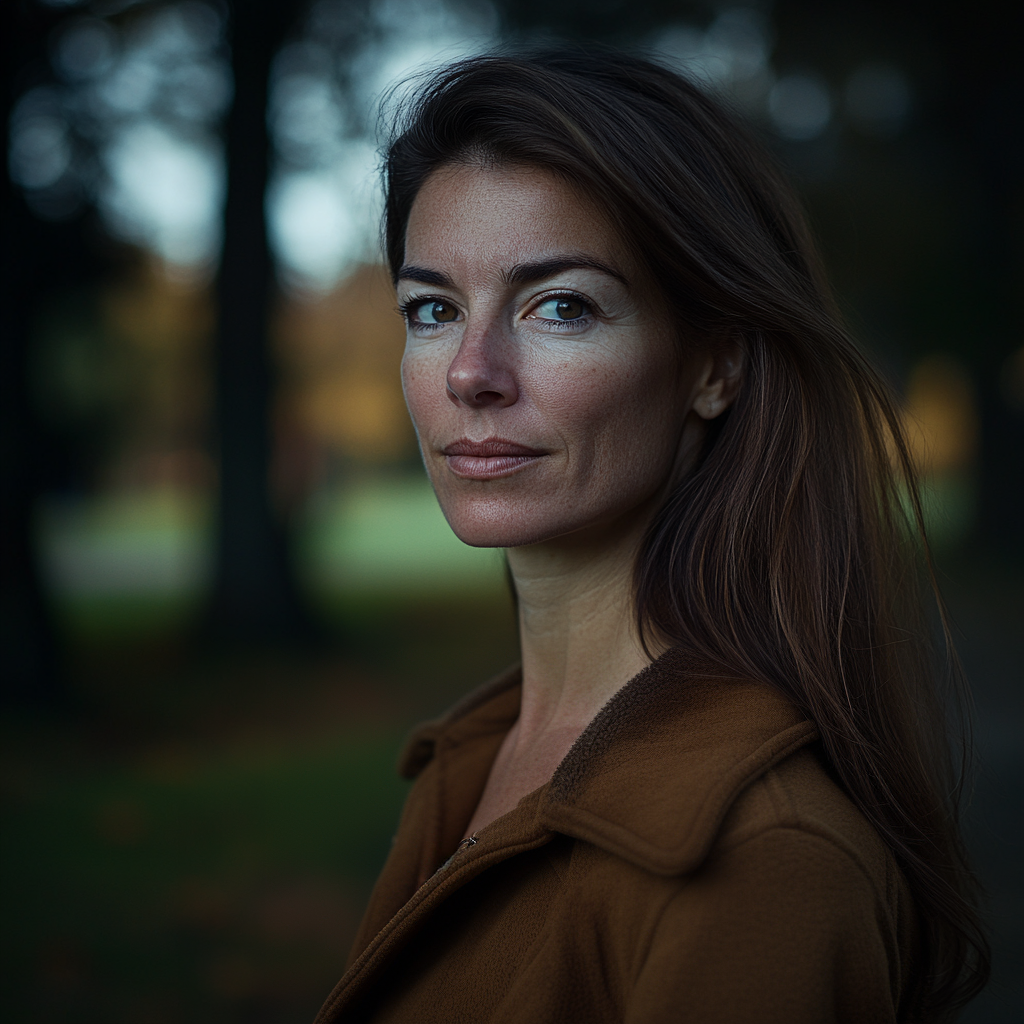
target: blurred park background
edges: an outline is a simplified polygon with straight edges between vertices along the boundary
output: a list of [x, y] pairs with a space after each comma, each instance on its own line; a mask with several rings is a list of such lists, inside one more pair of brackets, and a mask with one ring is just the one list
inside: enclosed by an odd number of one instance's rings
[[20, 1024], [288, 1024], [310, 1020], [335, 980], [404, 794], [392, 768], [404, 731], [515, 658], [514, 623], [499, 554], [463, 547], [435, 508], [405, 412], [397, 372], [404, 336], [377, 249], [377, 106], [386, 87], [418, 69], [510, 39], [595, 38], [651, 49], [741, 109], [797, 179], [858, 336], [901, 391], [925, 478], [927, 509], [941, 577], [976, 693], [979, 764], [968, 834], [986, 887], [995, 945], [995, 981], [963, 1019], [988, 1024], [1023, 1020], [1024, 906], [1021, 872], [1024, 454], [1024, 156], [1024, 69], [1020, 3], [864, 0], [85, 0], [7, 0], [3, 14], [5, 155], [1, 324], [3, 789], [2, 962], [4, 1017]]

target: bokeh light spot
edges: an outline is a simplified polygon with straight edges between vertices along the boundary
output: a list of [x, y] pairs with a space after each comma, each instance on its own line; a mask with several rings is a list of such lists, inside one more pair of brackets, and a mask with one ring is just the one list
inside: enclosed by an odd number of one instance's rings
[[822, 80], [809, 74], [792, 74], [780, 78], [771, 89], [768, 99], [768, 111], [779, 135], [790, 141], [808, 141], [819, 137], [827, 127], [832, 117], [832, 104], [828, 88]]

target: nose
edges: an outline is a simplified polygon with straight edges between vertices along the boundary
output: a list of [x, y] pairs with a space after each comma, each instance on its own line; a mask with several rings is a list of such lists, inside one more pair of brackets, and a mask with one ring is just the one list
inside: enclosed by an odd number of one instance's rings
[[491, 406], [500, 408], [514, 404], [519, 397], [514, 373], [509, 363], [506, 341], [494, 330], [469, 330], [464, 334], [458, 351], [448, 368], [446, 384], [448, 396], [452, 402], [476, 408]]

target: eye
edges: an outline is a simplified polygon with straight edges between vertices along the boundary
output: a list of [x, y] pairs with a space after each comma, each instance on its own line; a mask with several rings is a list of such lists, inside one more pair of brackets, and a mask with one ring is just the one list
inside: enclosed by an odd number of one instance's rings
[[452, 304], [446, 301], [433, 299], [424, 301], [411, 303], [407, 308], [407, 315], [410, 323], [415, 324], [435, 325], [449, 323], [458, 319], [458, 309]]
[[538, 305], [530, 316], [534, 318], [558, 321], [572, 321], [584, 319], [591, 311], [588, 305], [582, 300], [572, 296], [557, 296], [546, 300]]

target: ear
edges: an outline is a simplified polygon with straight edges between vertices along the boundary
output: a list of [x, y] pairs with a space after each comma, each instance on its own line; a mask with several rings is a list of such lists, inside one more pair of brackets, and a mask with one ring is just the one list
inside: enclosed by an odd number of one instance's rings
[[716, 418], [728, 409], [735, 399], [746, 370], [746, 352], [739, 339], [734, 337], [716, 340], [706, 358], [701, 375], [697, 382], [691, 406], [692, 410], [702, 419], [709, 420]]

